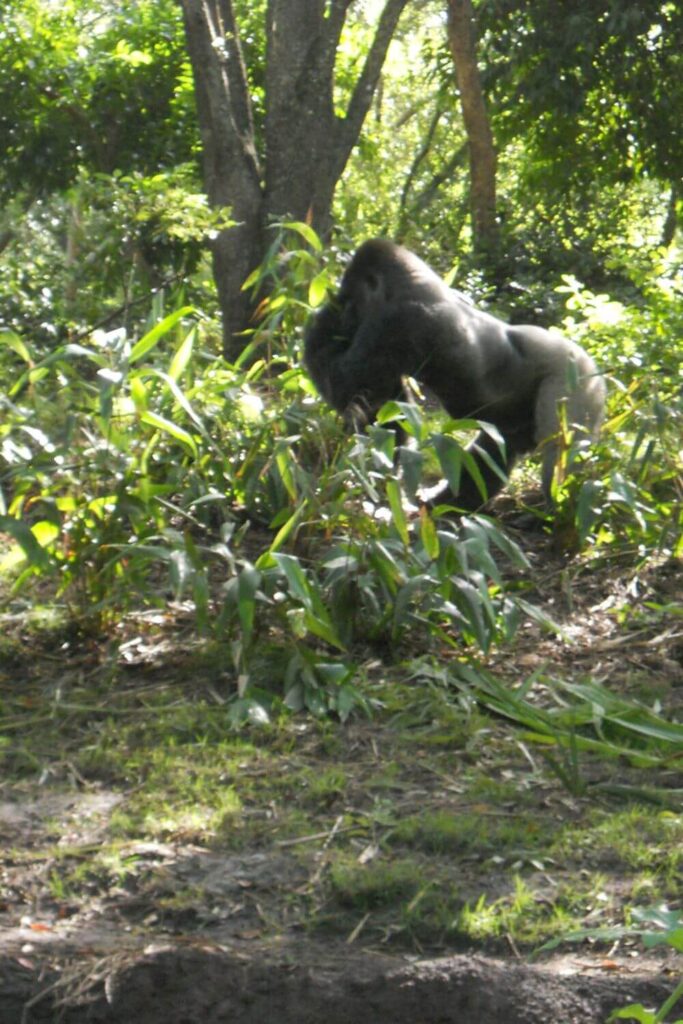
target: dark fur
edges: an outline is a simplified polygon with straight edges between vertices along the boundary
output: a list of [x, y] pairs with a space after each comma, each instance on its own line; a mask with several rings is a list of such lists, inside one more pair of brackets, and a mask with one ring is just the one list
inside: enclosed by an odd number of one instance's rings
[[[542, 489], [548, 503], [558, 454], [559, 402], [566, 401], [567, 421], [589, 437], [596, 434], [604, 412], [605, 384], [590, 356], [576, 343], [536, 326], [510, 326], [476, 307], [447, 285], [413, 253], [384, 239], [366, 241], [357, 251], [342, 278], [339, 295], [311, 318], [305, 337], [305, 364], [322, 397], [339, 412], [361, 409], [367, 423], [384, 402], [402, 395], [402, 376], [413, 377], [432, 391], [452, 418], [475, 418], [495, 425], [506, 441], [505, 458], [489, 435], [482, 431], [475, 440], [472, 450], [483, 449], [508, 474], [518, 456], [542, 447]], [[477, 508], [483, 500], [471, 477], [464, 476], [455, 502], [463, 508]], [[502, 480], [484, 460], [478, 460], [489, 498], [503, 486]]]

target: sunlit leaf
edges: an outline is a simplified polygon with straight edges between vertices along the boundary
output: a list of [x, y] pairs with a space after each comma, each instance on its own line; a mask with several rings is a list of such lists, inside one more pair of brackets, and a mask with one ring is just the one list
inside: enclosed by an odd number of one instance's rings
[[316, 232], [306, 223], [298, 221], [283, 222], [282, 227], [295, 231], [315, 250], [319, 252], [323, 249], [322, 243]]
[[7, 533], [14, 538], [18, 546], [10, 550], [0, 561], [0, 570], [7, 570], [15, 567], [25, 560], [32, 566], [44, 569], [49, 563], [49, 557], [45, 549], [56, 539], [60, 531], [56, 524], [45, 520], [30, 525], [9, 515], [0, 515], [0, 530]]
[[132, 349], [129, 358], [131, 364], [135, 363], [150, 351], [184, 318], [194, 314], [194, 308], [190, 306], [185, 306], [168, 315], [143, 336]]
[[0, 344], [4, 345], [9, 348], [22, 358], [27, 364], [31, 365], [33, 361], [31, 355], [27, 346], [20, 336], [8, 329], [0, 331]]
[[150, 410], [146, 410], [140, 416], [140, 421], [145, 423], [171, 436], [186, 446], [195, 457], [198, 453], [196, 443], [194, 439], [186, 430], [169, 420]]
[[386, 487], [386, 492], [392, 514], [393, 523], [403, 543], [407, 546], [409, 543], [409, 535], [407, 522], [402, 502], [402, 498], [400, 488], [396, 480], [388, 480]]
[[315, 308], [321, 305], [326, 298], [330, 283], [329, 275], [326, 271], [322, 271], [312, 279], [309, 285], [308, 300], [310, 306]]
[[434, 559], [438, 558], [440, 548], [440, 544], [437, 530], [433, 519], [426, 508], [420, 509], [420, 537], [426, 553], [430, 559]]
[[169, 366], [168, 375], [171, 379], [177, 382], [189, 363], [192, 357], [193, 349], [197, 334], [196, 326], [193, 326], [179, 346]]

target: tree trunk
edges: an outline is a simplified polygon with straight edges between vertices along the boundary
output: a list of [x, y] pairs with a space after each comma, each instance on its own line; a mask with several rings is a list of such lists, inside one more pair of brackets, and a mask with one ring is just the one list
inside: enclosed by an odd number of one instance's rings
[[469, 150], [470, 168], [470, 199], [474, 247], [485, 257], [495, 259], [498, 243], [498, 227], [496, 219], [496, 171], [497, 157], [485, 103], [476, 57], [474, 14], [470, 0], [448, 0], [448, 37], [455, 68]]
[[247, 327], [251, 310], [249, 296], [241, 291], [242, 283], [258, 263], [262, 249], [262, 195], [261, 172], [254, 142], [254, 132], [246, 72], [233, 7], [232, 0], [183, 0], [186, 38], [195, 81], [195, 93], [202, 144], [204, 182], [210, 203], [215, 207], [230, 207], [237, 226], [221, 233], [213, 245], [214, 274], [223, 320], [224, 351], [227, 357], [234, 358], [244, 345], [239, 333]]
[[[292, 218], [309, 221], [321, 235], [329, 229], [333, 194], [367, 114], [398, 19], [408, 0], [386, 0], [372, 43], [343, 117], [336, 113], [333, 92], [337, 47], [352, 0], [268, 0], [266, 18], [265, 119], [262, 132], [255, 132], [248, 80], [232, 0], [182, 0], [188, 49], [193, 70], [203, 150], [204, 183], [212, 206], [229, 206], [239, 226], [222, 232], [214, 245], [214, 271], [223, 319], [225, 354], [233, 360], [244, 348], [244, 332], [253, 313], [253, 299], [241, 290], [242, 283], [264, 257], [267, 245], [266, 226], [274, 219]], [[257, 138], [262, 140], [262, 151], [258, 153]]]
[[673, 242], [678, 224], [678, 213], [677, 208], [681, 191], [680, 187], [675, 183], [671, 183], [669, 199], [666, 216], [662, 231], [661, 245], [665, 248], [669, 247]]

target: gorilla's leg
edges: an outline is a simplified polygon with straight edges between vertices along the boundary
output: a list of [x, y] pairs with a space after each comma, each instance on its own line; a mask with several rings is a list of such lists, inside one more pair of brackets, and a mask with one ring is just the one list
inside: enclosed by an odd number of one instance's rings
[[574, 440], [591, 439], [597, 435], [603, 414], [605, 391], [603, 378], [596, 375], [584, 379], [573, 390], [569, 390], [566, 376], [569, 368], [565, 367], [563, 373], [549, 376], [539, 387], [535, 405], [535, 447], [541, 447], [541, 480], [543, 496], [548, 508], [552, 507], [551, 492], [555, 471], [560, 455], [562, 422], [566, 422], [566, 426], [573, 431]]
[[445, 503], [454, 505], [467, 511], [474, 511], [483, 507], [503, 488], [517, 458], [528, 449], [527, 445], [520, 446], [519, 441], [513, 436], [505, 436], [505, 451], [489, 433], [481, 430], [467, 450], [474, 458], [485, 488], [486, 497], [483, 496], [473, 476], [463, 466], [457, 494], [446, 481], [431, 489], [424, 496], [429, 506]]

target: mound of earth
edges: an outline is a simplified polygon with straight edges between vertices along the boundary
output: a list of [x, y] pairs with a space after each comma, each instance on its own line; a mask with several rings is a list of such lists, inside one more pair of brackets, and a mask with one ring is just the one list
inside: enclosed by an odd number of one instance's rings
[[613, 1009], [636, 1002], [649, 1006], [661, 1005], [673, 988], [671, 977], [633, 975], [613, 964], [613, 974], [563, 973], [558, 963], [539, 967], [463, 955], [410, 963], [372, 954], [359, 956], [341, 948], [323, 951], [309, 949], [230, 951], [218, 948], [157, 946], [135, 953], [121, 953], [100, 957], [84, 954], [66, 961], [18, 954], [0, 959], [0, 1020], [5, 1024], [82, 1024], [345, 1024], [554, 1024], [603, 1024]]

